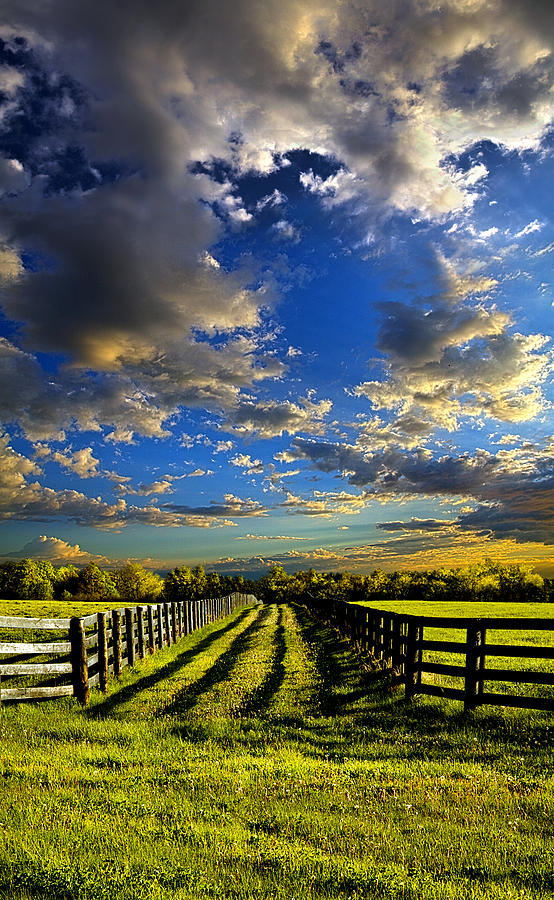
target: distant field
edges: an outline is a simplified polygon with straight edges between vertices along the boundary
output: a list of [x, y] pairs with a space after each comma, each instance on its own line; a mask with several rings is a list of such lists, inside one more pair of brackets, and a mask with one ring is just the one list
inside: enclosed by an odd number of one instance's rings
[[362, 666], [358, 657], [334, 630], [312, 620], [301, 607], [282, 605], [242, 610], [187, 637], [111, 680], [107, 697], [93, 689], [91, 704], [83, 709], [74, 700], [4, 707], [0, 712], [0, 779], [3, 786], [0, 838], [0, 899], [14, 900], [360, 900], [546, 900], [554, 892], [554, 716], [526, 711], [480, 709], [466, 716], [459, 705], [448, 701], [404, 703], [401, 690], [389, 693], [380, 677]]
[[129, 604], [130, 601], [119, 600], [113, 601], [102, 601], [98, 602], [92, 601], [28, 601], [9, 599], [0, 599], [0, 616], [25, 616], [33, 618], [62, 618], [74, 616], [84, 616], [95, 612], [107, 610], [113, 608], [117, 609]]
[[554, 603], [514, 603], [493, 602], [409, 601], [389, 601], [381, 600], [377, 602], [366, 601], [359, 605], [372, 606], [383, 610], [420, 615], [463, 617], [505, 617], [554, 618]]

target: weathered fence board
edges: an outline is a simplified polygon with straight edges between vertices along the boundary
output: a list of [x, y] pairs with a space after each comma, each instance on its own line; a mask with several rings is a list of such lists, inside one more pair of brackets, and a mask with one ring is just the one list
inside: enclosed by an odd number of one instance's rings
[[8, 628], [32, 630], [41, 630], [68, 631], [70, 623], [70, 618], [53, 619], [41, 618], [11, 617], [0, 616], [0, 628]]
[[[39, 663], [18, 664], [0, 663], [0, 676], [9, 675], [41, 675], [64, 674], [71, 673], [72, 669], [71, 663]], [[4, 690], [2, 687], [2, 695], [4, 695]]]
[[1, 696], [3, 700], [23, 700], [48, 699], [66, 696], [71, 696], [73, 693], [73, 685], [60, 685], [58, 686], [36, 687], [6, 688], [2, 687]]
[[70, 652], [71, 646], [70, 642], [9, 642], [0, 642], [0, 654], [58, 654]]

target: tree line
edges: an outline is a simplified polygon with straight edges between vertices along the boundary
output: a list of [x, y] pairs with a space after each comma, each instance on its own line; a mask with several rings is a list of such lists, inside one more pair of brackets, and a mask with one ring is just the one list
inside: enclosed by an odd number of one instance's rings
[[132, 563], [116, 569], [102, 569], [93, 562], [80, 569], [72, 565], [55, 567], [51, 562], [25, 559], [0, 564], [0, 598], [49, 601], [53, 600], [108, 601], [155, 602], [159, 600], [193, 600], [208, 597], [225, 596], [234, 592], [247, 593], [245, 579], [241, 576], [228, 576], [205, 572], [202, 566], [189, 567], [184, 565], [175, 568], [163, 578], [159, 575], [143, 568], [140, 564]]
[[255, 584], [253, 591], [263, 601], [301, 601], [313, 597], [321, 601], [337, 599], [359, 602], [370, 601], [376, 606], [383, 600], [408, 601], [413, 600], [464, 601], [545, 602], [554, 600], [554, 582], [539, 575], [528, 564], [503, 564], [487, 559], [481, 562], [461, 568], [441, 568], [423, 571], [397, 571], [388, 573], [378, 570], [366, 575], [341, 572], [319, 573], [312, 569], [289, 574], [280, 566], [275, 566]]
[[27, 600], [85, 600], [146, 602], [199, 599], [226, 595], [235, 592], [255, 594], [263, 602], [305, 601], [313, 597], [321, 601], [336, 599], [356, 601], [370, 601], [377, 606], [381, 600], [438, 600], [465, 601], [546, 602], [554, 599], [554, 583], [552, 579], [544, 579], [527, 564], [501, 564], [488, 559], [470, 566], [459, 568], [442, 568], [424, 571], [399, 571], [388, 573], [378, 570], [366, 575], [338, 572], [321, 573], [310, 569], [290, 574], [277, 564], [258, 580], [249, 580], [240, 575], [226, 575], [205, 572], [202, 566], [177, 566], [163, 578], [134, 562], [116, 569], [102, 569], [93, 562], [80, 569], [72, 565], [55, 567], [51, 562], [25, 559], [0, 564], [0, 597]]

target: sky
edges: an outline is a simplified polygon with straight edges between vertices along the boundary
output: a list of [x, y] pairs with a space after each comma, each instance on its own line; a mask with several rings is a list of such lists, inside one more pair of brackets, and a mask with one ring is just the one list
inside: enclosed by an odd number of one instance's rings
[[48, 558], [54, 563], [121, 565], [132, 559], [161, 572], [181, 563], [258, 577], [273, 564], [295, 569], [370, 571], [464, 565], [488, 557], [504, 562], [526, 562], [554, 576], [553, 254], [554, 98], [554, 4], [545, 0], [241, 0], [78, 0], [4, 0], [0, 40], [0, 558]]

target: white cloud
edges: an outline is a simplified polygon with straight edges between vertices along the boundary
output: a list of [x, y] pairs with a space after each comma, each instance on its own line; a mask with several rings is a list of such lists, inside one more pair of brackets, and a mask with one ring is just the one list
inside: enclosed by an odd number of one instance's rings
[[248, 475], [263, 473], [264, 467], [260, 459], [253, 459], [247, 454], [238, 454], [230, 460], [231, 465], [242, 468]]
[[110, 561], [105, 557], [96, 555], [84, 550], [77, 544], [73, 545], [59, 538], [44, 535], [40, 535], [26, 543], [21, 549], [3, 554], [4, 558], [13, 559], [26, 559], [47, 560], [56, 565], [72, 565], [83, 566], [92, 561], [102, 565]]
[[516, 238], [520, 238], [539, 231], [543, 228], [545, 223], [539, 221], [536, 219], [528, 223], [528, 224], [513, 236]]
[[68, 471], [72, 472], [84, 479], [89, 478], [96, 477], [100, 474], [98, 470], [99, 459], [94, 457], [92, 447], [88, 447], [72, 452], [71, 450], [63, 451], [50, 451], [50, 458], [55, 462]]
[[128, 495], [147, 496], [156, 495], [160, 495], [173, 492], [173, 487], [170, 480], [165, 478], [146, 484], [142, 483], [136, 488], [131, 487], [128, 483], [123, 484], [119, 487], [120, 493]]
[[[128, 506], [123, 497], [111, 504], [99, 497], [91, 498], [75, 490], [57, 491], [42, 485], [37, 479], [42, 473], [38, 465], [10, 446], [8, 436], [0, 436], [0, 521], [13, 519], [37, 521], [67, 520], [76, 524], [107, 530], [119, 531], [129, 524], [141, 524], [159, 527], [211, 527], [234, 526], [234, 518], [265, 516], [267, 512], [260, 502], [249, 498], [242, 499], [228, 492], [222, 502], [213, 501], [202, 507], [167, 503], [163, 506]], [[129, 487], [126, 476], [122, 477], [114, 473], [103, 473], [111, 479], [121, 492], [142, 496], [169, 492], [174, 476], [168, 476], [149, 485], [141, 485], [136, 489]]]
[[235, 445], [233, 441], [230, 440], [226, 441], [217, 441], [214, 447], [214, 453], [218, 453], [232, 450]]
[[282, 192], [275, 188], [271, 194], [267, 195], [260, 199], [256, 205], [256, 208], [258, 212], [268, 207], [275, 207], [283, 205], [287, 202], [287, 198]]
[[281, 219], [274, 223], [271, 230], [275, 233], [276, 237], [281, 240], [289, 240], [295, 242], [300, 240], [300, 230], [287, 220]]
[[329, 518], [338, 514], [347, 515], [357, 515], [368, 504], [368, 498], [363, 494], [352, 494], [344, 491], [334, 492], [326, 492], [315, 490], [312, 497], [304, 498], [287, 491], [287, 499], [279, 505], [290, 513], [318, 517]]

